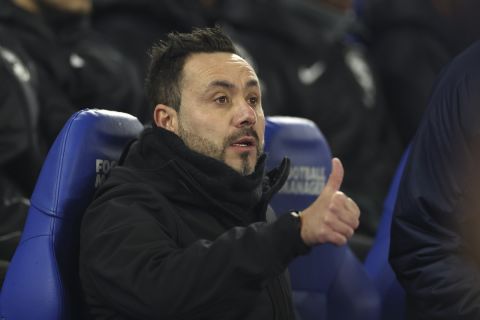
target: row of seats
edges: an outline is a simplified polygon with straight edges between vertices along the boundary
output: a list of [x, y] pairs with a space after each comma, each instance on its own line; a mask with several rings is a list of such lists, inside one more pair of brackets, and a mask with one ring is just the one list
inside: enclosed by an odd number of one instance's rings
[[[11, 262], [0, 296], [0, 319], [47, 319], [56, 320], [81, 318], [78, 271], [79, 226], [82, 214], [91, 200], [96, 186], [104, 179], [113, 164], [119, 159], [123, 147], [141, 131], [143, 126], [134, 116], [123, 113], [104, 110], [86, 109], [74, 114], [66, 124], [50, 150], [36, 185], [31, 201], [31, 206], [20, 243]], [[296, 259], [290, 266], [294, 302], [298, 318], [303, 320], [316, 319], [396, 319], [404, 314], [403, 295], [387, 262], [389, 223], [398, 185], [395, 181], [386, 204], [386, 210], [376, 243], [364, 266], [353, 254], [348, 246], [323, 245], [313, 249], [309, 255]], [[266, 167], [275, 167], [285, 155], [292, 160], [291, 173], [285, 185], [271, 203], [275, 211], [279, 213], [307, 207], [319, 194], [329, 175], [331, 168], [331, 153], [328, 145], [322, 134], [313, 122], [305, 119], [286, 117], [268, 117], [266, 128], [265, 150], [269, 155]]]

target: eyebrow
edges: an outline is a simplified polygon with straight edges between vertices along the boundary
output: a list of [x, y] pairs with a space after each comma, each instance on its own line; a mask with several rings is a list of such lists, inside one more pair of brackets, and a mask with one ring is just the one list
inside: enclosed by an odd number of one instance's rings
[[[209, 83], [208, 88], [221, 87], [227, 89], [235, 89], [236, 87], [236, 85], [228, 81], [224, 80], [216, 80]], [[253, 78], [246, 83], [246, 86], [247, 88], [252, 87], [259, 87], [259, 82]]]

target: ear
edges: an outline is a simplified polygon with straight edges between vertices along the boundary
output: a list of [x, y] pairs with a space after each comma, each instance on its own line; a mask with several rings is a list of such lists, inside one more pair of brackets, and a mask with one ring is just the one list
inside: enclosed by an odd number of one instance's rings
[[157, 127], [160, 127], [175, 133], [178, 134], [178, 115], [177, 111], [170, 107], [162, 104], [157, 104], [154, 110], [153, 118], [155, 123]]

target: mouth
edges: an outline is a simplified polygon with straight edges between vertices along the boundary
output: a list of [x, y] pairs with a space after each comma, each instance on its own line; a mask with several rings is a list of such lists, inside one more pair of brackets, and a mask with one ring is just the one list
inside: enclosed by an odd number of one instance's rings
[[256, 148], [257, 144], [256, 140], [254, 137], [250, 136], [244, 136], [237, 140], [232, 143], [231, 146], [239, 148]]

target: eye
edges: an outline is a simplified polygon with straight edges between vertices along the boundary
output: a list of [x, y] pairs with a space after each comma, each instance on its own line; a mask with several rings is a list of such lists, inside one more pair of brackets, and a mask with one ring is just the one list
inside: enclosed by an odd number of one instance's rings
[[253, 96], [251, 97], [250, 97], [247, 99], [249, 104], [254, 107], [257, 105], [259, 100], [258, 97], [254, 96]]
[[215, 101], [219, 104], [227, 104], [228, 102], [228, 97], [226, 96], [221, 96], [217, 98], [213, 101]]

